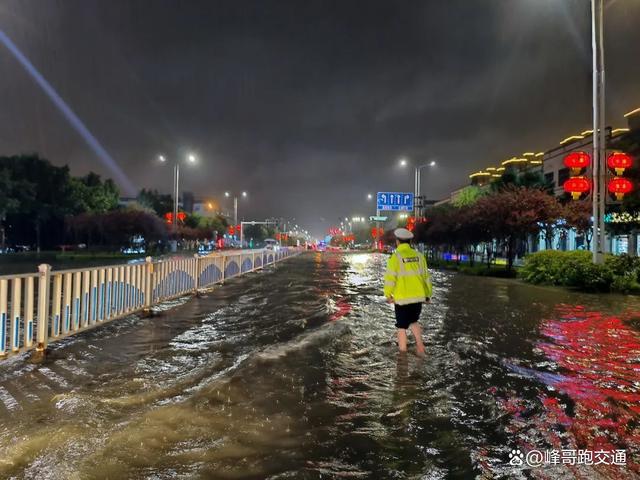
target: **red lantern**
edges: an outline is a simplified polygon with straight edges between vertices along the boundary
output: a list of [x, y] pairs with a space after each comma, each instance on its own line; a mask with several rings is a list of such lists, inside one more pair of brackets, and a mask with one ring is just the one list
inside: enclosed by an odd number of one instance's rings
[[622, 177], [616, 177], [609, 181], [608, 188], [609, 192], [615, 196], [617, 201], [621, 201], [625, 195], [633, 190], [633, 186], [631, 182], [627, 179]]
[[631, 167], [633, 163], [631, 156], [625, 153], [621, 152], [615, 152], [608, 156], [607, 161], [608, 167], [616, 172], [616, 175], [622, 175], [624, 172], [624, 170]]
[[186, 218], [186, 214], [183, 212], [178, 212], [177, 217], [178, 220], [182, 222], [184, 222]]
[[581, 151], [572, 152], [565, 156], [564, 161], [565, 166], [571, 169], [572, 175], [579, 175], [583, 169], [585, 169], [590, 166], [591, 159], [588, 153]]
[[229, 226], [228, 228], [228, 232], [231, 236], [235, 235], [235, 227], [233, 226]]
[[173, 215], [171, 212], [167, 212], [164, 216], [165, 219], [167, 223], [171, 224], [172, 223]]
[[571, 194], [573, 199], [575, 200], [579, 199], [581, 195], [590, 191], [591, 185], [588, 179], [584, 177], [574, 177], [569, 179], [564, 183], [563, 187], [566, 192]]

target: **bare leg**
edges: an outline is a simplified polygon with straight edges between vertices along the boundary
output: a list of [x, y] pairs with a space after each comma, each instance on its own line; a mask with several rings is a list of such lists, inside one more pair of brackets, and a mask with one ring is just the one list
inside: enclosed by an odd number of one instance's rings
[[[425, 349], [422, 338], [422, 333], [421, 328], [418, 322], [415, 322], [409, 325], [409, 326], [413, 335], [414, 335], [416, 343], [416, 351], [419, 356], [425, 356]], [[405, 340], [406, 342], [406, 335]]]
[[398, 328], [397, 331], [397, 337], [399, 349], [400, 352], [406, 352], [407, 350], [407, 340], [406, 329]]

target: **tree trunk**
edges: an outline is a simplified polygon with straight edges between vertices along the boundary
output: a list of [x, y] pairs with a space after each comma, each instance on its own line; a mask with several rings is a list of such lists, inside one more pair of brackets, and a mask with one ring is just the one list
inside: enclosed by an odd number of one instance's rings
[[511, 236], [510, 236], [507, 242], [507, 269], [508, 271], [512, 271], [514, 261], [515, 247], [515, 239]]
[[36, 249], [37, 253], [40, 253], [40, 220], [38, 219], [36, 219]]
[[631, 256], [637, 256], [638, 231], [636, 230], [632, 230], [629, 235], [628, 250], [628, 254]]
[[549, 228], [548, 227], [545, 231], [545, 247], [548, 251], [549, 250], [553, 249], [553, 245], [554, 235], [553, 230]]

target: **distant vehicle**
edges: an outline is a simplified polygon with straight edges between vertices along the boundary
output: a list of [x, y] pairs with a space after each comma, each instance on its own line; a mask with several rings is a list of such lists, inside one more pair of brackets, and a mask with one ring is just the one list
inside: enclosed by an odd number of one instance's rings
[[280, 248], [278, 242], [274, 239], [265, 239], [264, 244], [265, 242], [265, 248], [268, 249], [277, 251]]
[[143, 254], [147, 252], [143, 246], [134, 246], [132, 247], [125, 247], [121, 248], [121, 253], [126, 254]]

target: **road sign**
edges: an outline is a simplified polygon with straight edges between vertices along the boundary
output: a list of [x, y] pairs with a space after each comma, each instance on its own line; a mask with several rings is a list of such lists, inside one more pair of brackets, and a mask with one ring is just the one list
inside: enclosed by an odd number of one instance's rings
[[369, 217], [370, 221], [385, 222], [387, 221], [388, 217], [384, 216], [371, 216]]
[[407, 211], [412, 211], [414, 207], [414, 193], [398, 192], [377, 192], [377, 210]]

